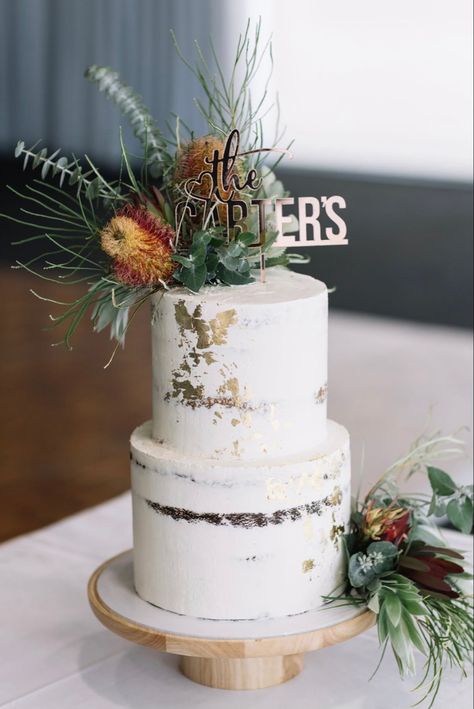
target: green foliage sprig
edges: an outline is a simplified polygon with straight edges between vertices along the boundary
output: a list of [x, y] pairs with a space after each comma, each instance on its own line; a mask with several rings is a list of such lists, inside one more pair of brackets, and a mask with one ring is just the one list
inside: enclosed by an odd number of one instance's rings
[[63, 187], [65, 181], [68, 186], [76, 186], [76, 194], [78, 199], [82, 191], [87, 199], [92, 200], [99, 198], [106, 200], [114, 200], [125, 201], [124, 196], [120, 194], [117, 184], [106, 180], [87, 155], [85, 159], [89, 165], [89, 169], [85, 173], [83, 167], [76, 157], [69, 159], [65, 156], [58, 157], [60, 148], [49, 155], [47, 148], [35, 151], [36, 145], [26, 149], [24, 141], [19, 140], [16, 146], [14, 154], [16, 158], [23, 157], [23, 171], [29, 166], [34, 170], [41, 166], [41, 180], [45, 182], [49, 174], [54, 178], [59, 175], [59, 186]]
[[[193, 60], [188, 60], [179, 46], [175, 33], [171, 30], [171, 37], [178, 55], [184, 64], [196, 78], [204, 93], [208, 104], [195, 97], [194, 102], [198, 110], [208, 125], [211, 132], [222, 136], [228, 134], [235, 128], [239, 129], [242, 142], [247, 150], [260, 150], [264, 148], [272, 148], [279, 145], [285, 134], [285, 129], [280, 129], [280, 109], [277, 95], [274, 102], [269, 102], [269, 86], [273, 71], [273, 61], [271, 37], [263, 42], [262, 37], [261, 18], [255, 25], [253, 36], [250, 19], [243, 33], [239, 35], [230, 77], [226, 77], [219, 61], [213, 41], [209, 38], [209, 49], [212, 61], [208, 60], [202, 47], [195, 41], [195, 56]], [[263, 131], [263, 117], [276, 110], [275, 134], [270, 144], [265, 145]], [[261, 93], [256, 99], [252, 92], [252, 85], [265, 59], [269, 60], [268, 73]], [[256, 153], [252, 162], [254, 167], [259, 167], [266, 159], [265, 153]], [[274, 170], [284, 156], [280, 154], [273, 162], [270, 169]], [[286, 146], [289, 150], [293, 141]]]
[[[173, 258], [181, 267], [175, 275], [176, 279], [191, 290], [197, 292], [206, 283], [222, 283], [226, 285], [242, 285], [250, 283], [254, 280], [250, 270], [253, 256], [249, 245], [255, 243], [256, 235], [250, 232], [239, 233], [234, 241], [228, 245], [224, 236], [218, 230], [198, 231], [193, 236], [192, 244], [186, 256], [177, 254]], [[269, 250], [272, 244], [269, 239], [263, 250]]]
[[439, 517], [447, 514], [448, 518], [453, 525], [461, 531], [467, 534], [471, 532], [473, 527], [473, 485], [463, 486], [458, 486], [447, 473], [440, 469], [432, 466], [427, 466], [427, 472], [433, 493], [428, 511], [428, 515], [432, 514]]
[[118, 73], [111, 68], [103, 66], [90, 65], [85, 73], [85, 77], [92, 82], [96, 83], [99, 90], [103, 93], [117, 105], [123, 116], [127, 118], [135, 135], [141, 143], [146, 155], [146, 162], [152, 177], [157, 177], [162, 174], [163, 169], [173, 164], [173, 159], [168, 150], [168, 143], [145, 104], [141, 96], [135, 92], [133, 88], [122, 82]]
[[[355, 500], [350, 529], [343, 539], [349, 563], [345, 588], [330, 600], [358, 606], [365, 603], [377, 616], [378, 634], [383, 656], [387, 647], [391, 647], [402, 677], [414, 674], [416, 669], [415, 650], [425, 657], [423, 678], [417, 688], [432, 707], [438, 691], [445, 667], [457, 667], [463, 674], [472, 657], [473, 628], [472, 617], [472, 593], [466, 593], [462, 583], [473, 578], [466, 570], [466, 563], [462, 554], [446, 546], [431, 519], [448, 511], [449, 518], [460, 531], [470, 532], [472, 528], [472, 486], [458, 486], [448, 474], [432, 464], [461, 452], [463, 447], [460, 439], [436, 433], [420, 436], [407, 454], [385, 471], [362, 500]], [[433, 495], [407, 494], [400, 489], [400, 480], [421, 472], [426, 475], [431, 485]]]

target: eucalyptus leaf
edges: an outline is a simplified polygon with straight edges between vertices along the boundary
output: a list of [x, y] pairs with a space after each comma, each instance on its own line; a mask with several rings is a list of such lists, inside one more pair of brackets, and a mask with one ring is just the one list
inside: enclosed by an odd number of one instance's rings
[[253, 282], [254, 278], [250, 275], [242, 274], [234, 270], [227, 269], [222, 263], [219, 263], [216, 269], [216, 275], [219, 280], [228, 285], [242, 285], [247, 284]]
[[252, 232], [242, 232], [237, 235], [237, 241], [241, 242], [247, 247], [253, 244], [258, 243], [259, 239], [258, 235], [257, 235]]
[[17, 142], [14, 153], [15, 158], [16, 158], [20, 157], [25, 147], [25, 145], [24, 141], [21, 141], [21, 140]]
[[434, 515], [437, 517], [441, 517], [445, 515], [446, 514], [447, 500], [445, 499], [437, 499], [434, 511]]
[[49, 171], [49, 170], [51, 166], [53, 164], [46, 160], [43, 165], [41, 172], [41, 179], [45, 180]]
[[193, 244], [189, 254], [189, 259], [195, 267], [201, 266], [205, 263], [206, 259], [207, 251], [205, 243], [201, 242], [193, 242]]
[[55, 176], [59, 171], [63, 171], [67, 166], [68, 165], [68, 161], [66, 157], [62, 155], [55, 163], [53, 167], [53, 176]]
[[449, 502], [447, 506], [447, 514], [450, 521], [455, 527], [464, 533], [467, 534], [471, 533], [473, 525], [473, 504], [469, 497], [463, 497], [458, 499], [454, 499]]
[[379, 542], [372, 542], [367, 548], [367, 554], [373, 561], [375, 570], [377, 574], [393, 569], [394, 562], [398, 555], [398, 548], [390, 542], [386, 541], [381, 541]]
[[358, 552], [350, 557], [349, 561], [348, 570], [349, 581], [354, 588], [360, 588], [367, 585], [374, 580], [377, 576], [372, 563], [363, 552]]
[[195, 248], [200, 248], [203, 246], [207, 246], [213, 239], [213, 234], [210, 232], [203, 231], [199, 231], [194, 233], [191, 251]]
[[100, 181], [96, 178], [90, 182], [86, 189], [86, 197], [89, 199], [94, 199], [98, 197], [100, 190]]
[[33, 165], [33, 169], [37, 167], [47, 155], [47, 148], [44, 148], [38, 152], [34, 157], [32, 167]]
[[268, 268], [276, 266], [288, 266], [290, 262], [288, 254], [283, 255], [278, 257], [270, 257], [266, 259], [265, 263]]
[[209, 253], [207, 257], [206, 262], [208, 280], [214, 280], [216, 276], [216, 269], [219, 262], [218, 256], [214, 253]]
[[49, 157], [45, 159], [41, 172], [41, 179], [44, 180], [46, 179], [48, 173], [50, 168], [55, 166], [55, 164], [54, 160], [60, 151], [60, 149], [57, 149], [56, 151], [52, 153]]
[[172, 260], [178, 263], [179, 263], [186, 268], [191, 268], [193, 265], [193, 261], [189, 258], [185, 256], [175, 254], [172, 256]]
[[80, 166], [76, 165], [76, 166], [69, 178], [68, 182], [71, 186], [75, 184], [80, 180], [82, 172], [82, 168]]
[[398, 548], [390, 542], [381, 541], [383, 542], [373, 542], [367, 548], [367, 553], [359, 552], [351, 556], [349, 560], [348, 574], [351, 585], [355, 588], [367, 586], [384, 573], [393, 570], [398, 554]]
[[437, 495], [444, 496], [451, 496], [456, 490], [456, 485], [449, 475], [441, 469], [430, 466], [428, 466], [427, 470], [430, 483], [433, 490]]
[[179, 278], [183, 284], [193, 292], [198, 292], [205, 283], [207, 272], [206, 266], [204, 263], [199, 265], [194, 265], [189, 268], [182, 268], [179, 273]]
[[436, 493], [433, 493], [428, 510], [427, 515], [428, 516], [430, 516], [434, 514], [436, 510], [437, 506], [437, 500]]

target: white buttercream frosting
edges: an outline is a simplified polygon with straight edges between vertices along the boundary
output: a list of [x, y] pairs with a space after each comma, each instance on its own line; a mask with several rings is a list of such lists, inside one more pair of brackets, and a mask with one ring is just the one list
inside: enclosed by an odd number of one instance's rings
[[340, 537], [347, 528], [350, 510], [350, 458], [348, 433], [342, 426], [330, 421], [326, 440], [315, 448], [310, 458], [303, 457], [277, 461], [272, 464], [250, 464], [191, 459], [163, 447], [151, 438], [151, 423], [146, 424], [136, 430], [132, 437], [132, 478], [134, 521], [134, 558], [136, 590], [143, 599], [168, 610], [197, 617], [228, 619], [245, 619], [291, 615], [321, 606], [321, 596], [333, 592], [343, 578], [343, 558]]
[[282, 269], [269, 269], [265, 284], [258, 281], [248, 285], [235, 287], [205, 287], [197, 295], [180, 288], [153, 296], [152, 341], [153, 357], [153, 438], [182, 453], [205, 458], [257, 460], [307, 451], [326, 436], [327, 350], [327, 290], [324, 284], [314, 279]]

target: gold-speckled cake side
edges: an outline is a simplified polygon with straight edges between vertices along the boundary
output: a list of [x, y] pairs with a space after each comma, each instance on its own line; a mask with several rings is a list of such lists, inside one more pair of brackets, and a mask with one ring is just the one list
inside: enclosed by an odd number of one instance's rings
[[235, 288], [207, 287], [197, 295], [180, 288], [155, 297], [153, 306], [152, 331], [153, 357], [153, 438], [183, 453], [214, 459], [241, 458], [245, 460], [264, 460], [308, 451], [326, 437], [327, 355], [327, 291], [325, 285], [311, 278], [280, 269], [271, 269], [266, 284], [256, 283]]

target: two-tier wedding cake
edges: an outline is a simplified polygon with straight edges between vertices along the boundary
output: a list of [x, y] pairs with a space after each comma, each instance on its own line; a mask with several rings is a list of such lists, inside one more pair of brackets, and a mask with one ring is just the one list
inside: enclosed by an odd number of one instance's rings
[[327, 419], [327, 287], [318, 280], [283, 269], [270, 269], [265, 281], [234, 287], [205, 287], [197, 294], [180, 287], [152, 296], [153, 419], [133, 431], [131, 453], [134, 527], [134, 569], [136, 590], [142, 598], [164, 609], [189, 616], [216, 619], [250, 619], [298, 614], [322, 605], [324, 595], [331, 593], [344, 577], [344, 555], [340, 538], [350, 520], [350, 458], [348, 433], [341, 425]]
[[[459, 485], [435, 462], [450, 457], [461, 445], [456, 436], [420, 435], [408, 454], [384, 471], [365, 496], [355, 500], [351, 515], [349, 433], [327, 417], [327, 288], [322, 282], [285, 268], [306, 261], [309, 247], [348, 244], [342, 195], [290, 195], [274, 171], [291, 146], [282, 147], [277, 109], [273, 142], [263, 135], [264, 118], [279, 102], [266, 103], [269, 78], [251, 84], [272, 55], [270, 41], [261, 42], [261, 25], [248, 22], [237, 42], [233, 62], [228, 53], [221, 67], [211, 39], [207, 53], [195, 42], [196, 56], [189, 61], [173, 37], [178, 53], [199, 83], [198, 109], [206, 131], [198, 134], [175, 114], [162, 131], [140, 96], [109, 67], [90, 65], [85, 75], [123, 112], [143, 149], [140, 158], [129, 152], [120, 134], [121, 163], [115, 179], [107, 180], [87, 155], [83, 161], [19, 141], [14, 155], [40, 175], [20, 196], [28, 208], [10, 219], [38, 232], [16, 243], [43, 243], [43, 252], [15, 264], [56, 284], [72, 285], [76, 297], [50, 300], [60, 311], [50, 316], [54, 325], [64, 325], [64, 343], [69, 347], [81, 319], [89, 316], [97, 333], [108, 327], [116, 344], [107, 367], [124, 341], [138, 308], [150, 301], [153, 357], [153, 418], [132, 433], [131, 454], [134, 542], [134, 583], [141, 602], [130, 584], [128, 552], [101, 565], [89, 582], [89, 597], [95, 613], [106, 626], [132, 640], [183, 654], [182, 668], [185, 675], [211, 687], [263, 687], [288, 679], [301, 670], [302, 650], [352, 637], [376, 619], [383, 652], [391, 645], [402, 676], [415, 673], [415, 650], [426, 653], [423, 687], [433, 703], [445, 664], [465, 670], [472, 646], [472, 597], [462, 589], [467, 568], [462, 555], [426, 530], [428, 519], [444, 513], [463, 533], [472, 531], [473, 489]], [[401, 489], [401, 480], [424, 469], [433, 495], [415, 498]], [[284, 618], [314, 610], [335, 597], [339, 602], [331, 612], [270, 624], [263, 619]], [[225, 623], [189, 622], [188, 618], [231, 621], [260, 620], [239, 626], [238, 639]], [[145, 602], [185, 618], [157, 611]], [[339, 604], [355, 607], [339, 614]]]

